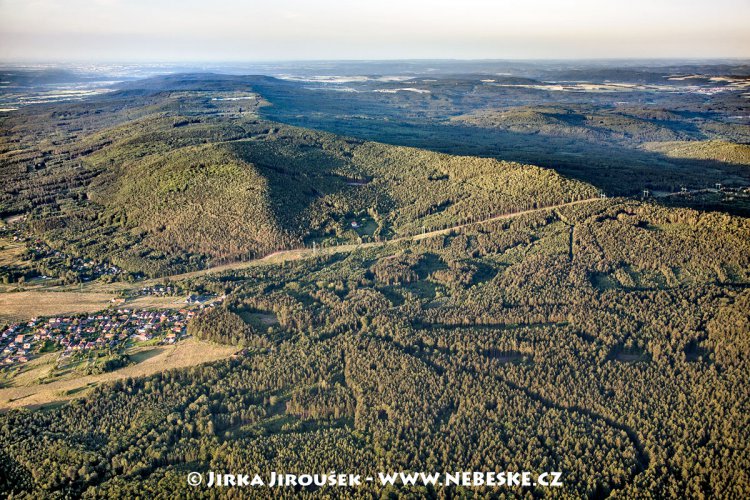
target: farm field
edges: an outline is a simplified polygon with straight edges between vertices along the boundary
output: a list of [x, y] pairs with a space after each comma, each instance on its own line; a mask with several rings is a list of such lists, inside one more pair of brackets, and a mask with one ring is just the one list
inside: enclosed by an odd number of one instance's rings
[[[35, 317], [65, 315], [96, 312], [114, 306], [112, 300], [118, 296], [109, 293], [99, 292], [61, 291], [26, 291], [0, 293], [0, 321], [13, 322], [28, 320]], [[143, 309], [176, 308], [184, 306], [184, 297], [138, 297], [118, 305], [122, 307], [139, 308]]]
[[166, 347], [161, 345], [131, 348], [126, 352], [135, 364], [113, 371], [96, 375], [81, 375], [71, 369], [57, 376], [51, 381], [40, 383], [39, 379], [47, 378], [53, 367], [57, 353], [49, 353], [32, 362], [10, 381], [4, 380], [0, 388], [0, 411], [21, 407], [38, 408], [62, 403], [75, 398], [85, 397], [90, 390], [101, 384], [131, 377], [142, 377], [172, 369], [191, 367], [227, 358], [236, 352], [236, 348], [192, 339], [188, 339]]

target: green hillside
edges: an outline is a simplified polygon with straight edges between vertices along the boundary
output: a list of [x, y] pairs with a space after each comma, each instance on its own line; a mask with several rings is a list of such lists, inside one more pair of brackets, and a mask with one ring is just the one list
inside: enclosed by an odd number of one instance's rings
[[597, 196], [598, 190], [587, 184], [566, 179], [553, 171], [532, 166], [473, 157], [459, 157], [410, 148], [347, 139], [338, 136], [245, 117], [233, 119], [187, 116], [168, 116], [158, 113], [90, 134], [56, 149], [56, 157], [75, 174], [68, 191], [57, 181], [35, 197], [30, 226], [53, 247], [109, 261], [128, 270], [156, 275], [185, 271], [211, 263], [239, 260], [305, 245], [373, 241], [447, 227], [500, 214]]
[[740, 165], [750, 165], [750, 145], [736, 143], [720, 140], [709, 140], [707, 141], [685, 141], [659, 142], [647, 143], [643, 145], [644, 149], [663, 153], [667, 156], [673, 158], [695, 159], [702, 160], [711, 160]]
[[142, 242], [147, 247], [170, 254], [190, 253], [236, 258], [252, 249], [264, 253], [289, 245], [292, 241], [277, 224], [270, 205], [268, 180], [256, 169], [233, 154], [230, 148], [220, 144], [188, 146], [165, 153], [149, 155], [145, 159], [115, 168], [101, 175], [92, 186], [90, 199], [103, 207], [106, 215], [121, 222], [123, 226], [145, 236]]
[[544, 106], [529, 106], [504, 110], [488, 108], [453, 117], [451, 121], [455, 123], [463, 123], [477, 127], [492, 128], [527, 134], [534, 134], [581, 139], [598, 142], [614, 141], [625, 144], [646, 141], [674, 141], [689, 137], [686, 133], [674, 130], [673, 124], [669, 123], [671, 115], [659, 114], [632, 113], [627, 108], [622, 110], [592, 109], [572, 109], [564, 107]]

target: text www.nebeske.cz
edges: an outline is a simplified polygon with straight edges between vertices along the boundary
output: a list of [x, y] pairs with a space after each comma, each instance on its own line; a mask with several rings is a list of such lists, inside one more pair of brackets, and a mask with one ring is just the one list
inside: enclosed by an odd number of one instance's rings
[[379, 473], [374, 476], [364, 476], [357, 474], [326, 473], [320, 474], [292, 474], [272, 472], [267, 476], [256, 474], [225, 474], [208, 471], [205, 484], [201, 473], [195, 472], [188, 473], [188, 484], [192, 486], [221, 487], [315, 487], [332, 486], [355, 487], [365, 484], [373, 483], [385, 486], [391, 485], [416, 486], [422, 485], [478, 487], [561, 487], [562, 472], [544, 472], [537, 475], [527, 471], [521, 472], [457, 472], [451, 473], [399, 472]]

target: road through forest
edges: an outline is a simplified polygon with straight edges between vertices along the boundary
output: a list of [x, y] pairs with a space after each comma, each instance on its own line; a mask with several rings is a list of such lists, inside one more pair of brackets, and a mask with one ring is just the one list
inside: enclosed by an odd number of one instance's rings
[[[402, 236], [387, 240], [375, 242], [345, 244], [313, 248], [309, 247], [277, 251], [260, 258], [223, 264], [196, 271], [172, 275], [135, 282], [121, 282], [107, 283], [91, 282], [81, 286], [58, 286], [38, 289], [28, 288], [22, 292], [10, 292], [2, 293], [0, 320], [20, 320], [41, 315], [47, 316], [105, 309], [115, 296], [151, 285], [162, 283], [166, 280], [175, 281], [230, 271], [240, 270], [256, 266], [275, 264], [319, 256], [350, 252], [360, 249], [379, 247], [409, 241], [418, 241], [457, 232], [467, 228], [537, 213], [547, 212], [566, 207], [602, 201], [600, 197], [594, 197], [531, 209], [502, 214], [409, 236]], [[175, 302], [180, 298], [170, 297], [163, 300], [144, 301], [143, 306], [156, 308], [175, 307]], [[685, 192], [654, 195], [653, 198], [678, 195]], [[81, 304], [80, 311], [72, 304]], [[54, 307], [58, 302], [61, 307]], [[43, 303], [47, 307], [39, 307]]]

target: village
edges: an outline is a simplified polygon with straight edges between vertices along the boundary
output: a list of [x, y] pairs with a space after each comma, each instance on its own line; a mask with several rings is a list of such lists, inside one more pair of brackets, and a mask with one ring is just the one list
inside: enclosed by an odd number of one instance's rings
[[[109, 276], [113, 278], [126, 274], [124, 270], [115, 265], [102, 262], [96, 262], [91, 259], [71, 256], [51, 248], [41, 240], [31, 239], [16, 235], [13, 241], [26, 242], [28, 249], [27, 253], [30, 262], [37, 263], [36, 267], [40, 270], [44, 270], [55, 275], [59, 274], [63, 271], [74, 273], [78, 280], [85, 282], [94, 280], [104, 276]], [[50, 279], [46, 274], [42, 274], [41, 279]]]
[[128, 273], [121, 268], [111, 263], [95, 261], [89, 258], [74, 256], [53, 248], [40, 239], [28, 236], [28, 232], [25, 225], [17, 221], [0, 228], [0, 240], [3, 244], [14, 245], [22, 244], [25, 248], [21, 253], [17, 262], [13, 265], [6, 265], [0, 266], [0, 282], [7, 284], [16, 283], [20, 285], [43, 282], [48, 284], [65, 283], [81, 283], [102, 279], [106, 281], [116, 281], [128, 279], [133, 281], [144, 278], [141, 273]]
[[[142, 310], [126, 308], [113, 309], [97, 313], [58, 317], [52, 317], [45, 319], [36, 318], [26, 322], [10, 324], [0, 330], [0, 370], [25, 364], [38, 355], [50, 352], [60, 352], [60, 358], [65, 358], [81, 352], [101, 350], [113, 351], [142, 342], [152, 342], [160, 344], [173, 344], [186, 336], [187, 323], [204, 307], [213, 307], [212, 303], [201, 303], [198, 308], [184, 308], [177, 310]], [[189, 304], [196, 304], [196, 301], [185, 301]]]

